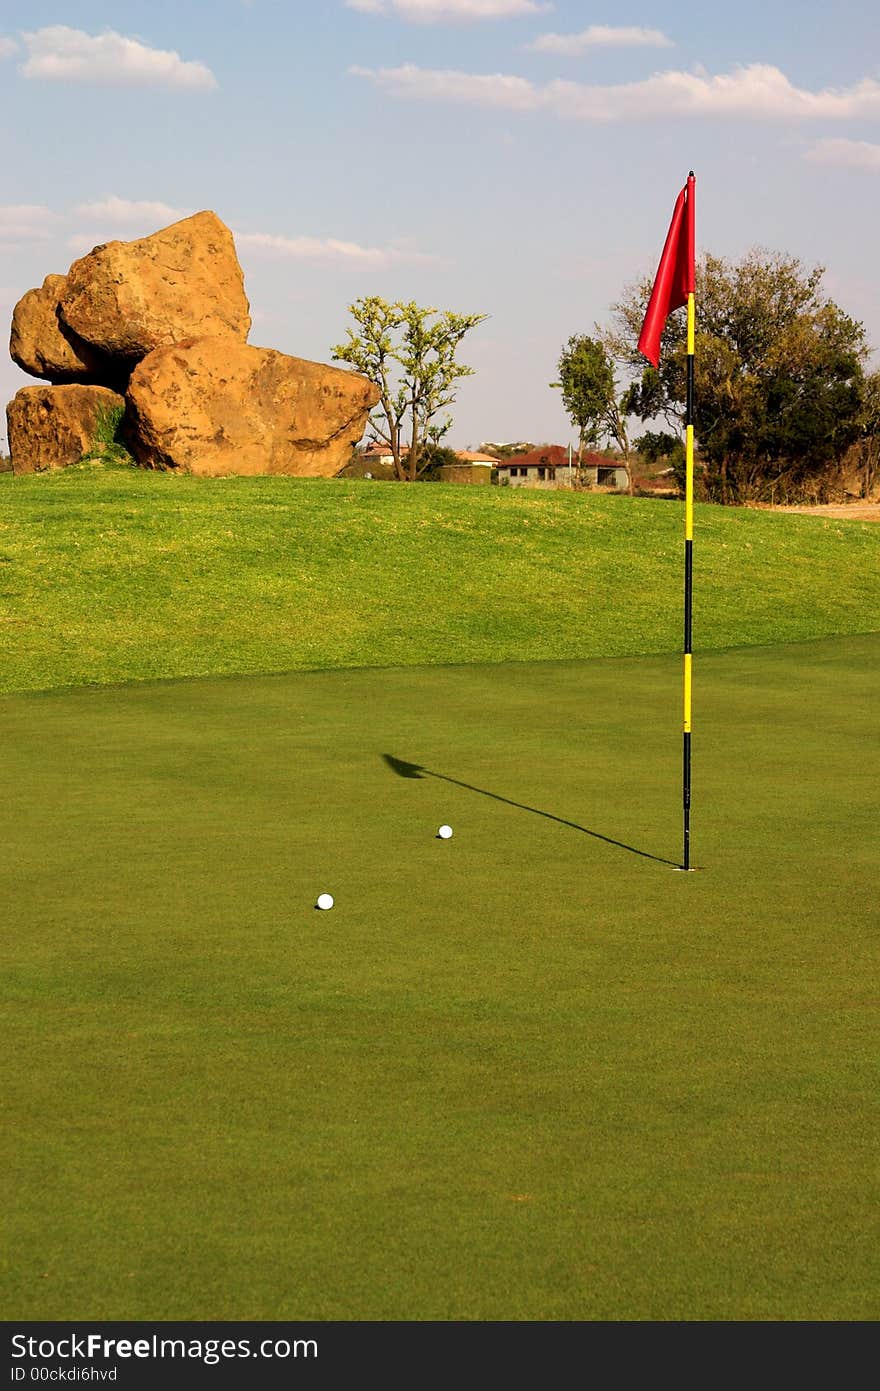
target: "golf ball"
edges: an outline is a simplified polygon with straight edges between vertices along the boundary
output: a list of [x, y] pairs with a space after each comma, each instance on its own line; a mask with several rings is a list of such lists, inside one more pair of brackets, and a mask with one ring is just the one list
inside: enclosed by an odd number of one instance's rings
[[323, 893], [318, 896], [316, 904], [317, 908], [324, 910], [330, 910], [334, 905], [334, 900], [331, 894]]
[[445, 824], [440, 826], [437, 834], [438, 838], [445, 839], [450, 839], [453, 835], [453, 831], [451, 826]]

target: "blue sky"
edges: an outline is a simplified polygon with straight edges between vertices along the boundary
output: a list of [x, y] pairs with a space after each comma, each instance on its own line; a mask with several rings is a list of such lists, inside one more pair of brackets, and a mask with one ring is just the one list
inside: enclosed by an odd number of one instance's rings
[[[696, 170], [698, 247], [737, 257], [756, 244], [827, 266], [826, 288], [880, 346], [880, 297], [875, 250], [880, 216], [880, 22], [875, 1], [743, 0], [732, 6], [520, 0], [238, 0], [89, 3], [4, 0], [0, 12], [0, 152], [0, 311], [7, 319], [20, 294], [100, 241], [135, 238], [200, 208], [213, 208], [235, 231], [254, 319], [250, 341], [323, 362], [346, 331], [348, 303], [369, 292], [490, 316], [465, 342], [463, 356], [477, 372], [461, 386], [450, 442], [463, 447], [488, 439], [569, 440], [570, 429], [550, 383], [564, 340], [604, 319], [624, 283], [655, 268], [675, 196], [691, 166]], [[29, 380], [3, 355], [0, 378], [4, 401]]]

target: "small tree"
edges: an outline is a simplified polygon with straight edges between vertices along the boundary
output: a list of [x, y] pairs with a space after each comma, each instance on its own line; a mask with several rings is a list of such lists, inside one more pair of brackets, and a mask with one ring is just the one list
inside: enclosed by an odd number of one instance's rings
[[534, 443], [525, 441], [505, 443], [496, 443], [488, 441], [479, 444], [478, 452], [492, 456], [499, 460], [506, 460], [522, 454], [530, 453], [536, 447]]
[[369, 420], [375, 436], [389, 447], [397, 479], [413, 482], [423, 472], [423, 445], [438, 444], [452, 425], [451, 417], [437, 418], [455, 401], [455, 386], [460, 379], [473, 374], [473, 369], [456, 361], [455, 355], [465, 334], [488, 316], [479, 314], [463, 315], [401, 301], [390, 303], [375, 295], [358, 299], [349, 307], [359, 329], [348, 329], [348, 341], [332, 348], [333, 360], [346, 362], [374, 382], [380, 391], [379, 407]]
[[680, 436], [661, 431], [659, 432], [647, 431], [633, 442], [633, 446], [640, 458], [648, 465], [665, 464], [667, 468], [671, 469], [677, 486], [684, 491], [686, 462], [685, 445]]
[[622, 453], [627, 475], [629, 493], [633, 494], [633, 484], [627, 423], [627, 416], [630, 406], [629, 391], [619, 398], [612, 359], [604, 340], [586, 335], [572, 335], [558, 361], [559, 381], [550, 385], [561, 390], [566, 411], [578, 432], [578, 463], [580, 468], [585, 447], [607, 441]]
[[461, 461], [457, 453], [452, 449], [441, 444], [428, 441], [421, 446], [418, 480], [424, 482], [440, 481], [440, 469], [446, 466], [460, 465]]
[[855, 459], [858, 471], [861, 497], [868, 498], [872, 496], [880, 478], [880, 370], [865, 377], [863, 388], [860, 421], [860, 436], [854, 448]]

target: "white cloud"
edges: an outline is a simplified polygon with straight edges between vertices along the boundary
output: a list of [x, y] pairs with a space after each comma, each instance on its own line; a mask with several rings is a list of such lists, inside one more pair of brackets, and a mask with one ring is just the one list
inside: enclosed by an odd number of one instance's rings
[[858, 141], [840, 138], [821, 140], [804, 155], [810, 162], [870, 170], [880, 172], [880, 144], [875, 144], [865, 141]]
[[531, 50], [565, 56], [579, 56], [593, 47], [632, 47], [637, 46], [660, 47], [672, 47], [674, 42], [659, 30], [635, 26], [617, 26], [593, 25], [576, 34], [545, 33], [540, 35], [526, 47]]
[[51, 235], [59, 218], [50, 209], [42, 205], [0, 205], [0, 241], [6, 246], [20, 245], [35, 240], [47, 240]]
[[157, 226], [164, 225], [182, 219], [189, 215], [187, 210], [178, 209], [157, 201], [126, 200], [110, 193], [98, 201], [79, 205], [74, 211], [77, 216], [118, 225], [148, 222]]
[[275, 256], [313, 263], [356, 268], [382, 268], [396, 264], [437, 264], [437, 258], [416, 251], [401, 242], [384, 247], [366, 247], [356, 243], [333, 239], [322, 239], [302, 236], [293, 238], [267, 233], [250, 233], [235, 231], [234, 236], [237, 247], [249, 248]]
[[13, 38], [5, 36], [0, 36], [0, 58], [11, 56], [18, 52], [18, 44]]
[[538, 0], [344, 0], [348, 8], [364, 13], [385, 15], [392, 13], [409, 22], [430, 24], [447, 21], [463, 21], [505, 18], [545, 12], [553, 8], [551, 3], [542, 3]]
[[200, 89], [217, 87], [216, 78], [203, 62], [183, 60], [178, 53], [154, 48], [138, 39], [125, 37], [111, 30], [94, 36], [61, 24], [22, 34], [29, 55], [20, 70], [25, 77], [47, 80], [85, 82], [116, 86], [153, 86]]
[[494, 107], [512, 110], [536, 110], [541, 105], [540, 90], [527, 79], [511, 75], [495, 74], [480, 75], [461, 72], [423, 69], [409, 63], [397, 68], [375, 70], [358, 66], [348, 69], [352, 75], [368, 78], [395, 97]]
[[734, 116], [765, 119], [880, 118], [880, 82], [867, 78], [848, 88], [810, 91], [795, 87], [780, 69], [770, 65], [756, 64], [715, 76], [677, 71], [660, 72], [644, 80], [611, 86], [556, 80], [541, 86], [520, 77], [503, 74], [474, 75], [462, 72], [421, 69], [412, 64], [390, 69], [350, 68], [352, 74], [366, 77], [396, 97], [518, 110], [548, 111], [562, 118], [599, 122], [649, 118]]
[[[121, 235], [127, 238], [133, 235], [144, 235], [188, 215], [188, 212], [157, 201], [130, 201], [109, 193], [99, 201], [81, 204], [70, 213], [58, 213], [43, 205], [0, 205], [0, 244], [5, 249], [16, 249], [34, 242], [64, 237], [64, 246], [78, 254], [91, 250], [102, 238], [102, 233]], [[97, 223], [97, 228], [70, 230], [74, 219]]]

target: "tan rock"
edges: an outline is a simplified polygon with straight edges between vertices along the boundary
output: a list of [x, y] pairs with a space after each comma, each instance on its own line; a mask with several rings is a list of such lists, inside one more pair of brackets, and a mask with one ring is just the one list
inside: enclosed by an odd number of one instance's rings
[[117, 385], [119, 374], [111, 360], [85, 343], [59, 320], [58, 310], [61, 295], [67, 286], [67, 277], [53, 274], [46, 277], [41, 287], [29, 291], [19, 300], [13, 312], [10, 346], [10, 355], [20, 368], [31, 375], [55, 382], [90, 382], [94, 384]]
[[378, 389], [362, 375], [223, 338], [209, 337], [154, 350], [134, 369], [126, 398], [125, 437], [130, 450], [142, 465], [160, 469], [176, 468], [204, 476], [277, 474], [332, 477], [348, 462], [352, 447], [362, 436], [370, 409], [378, 402]]
[[63, 324], [82, 340], [105, 353], [135, 362], [157, 347], [202, 335], [230, 335], [245, 341], [250, 327], [249, 307], [231, 232], [212, 211], [203, 211], [144, 238], [129, 242], [114, 241], [98, 247], [71, 266], [58, 310]]
[[8, 439], [13, 472], [19, 474], [65, 467], [77, 462], [92, 446], [97, 432], [100, 413], [124, 407], [124, 397], [101, 386], [78, 384], [62, 385], [37, 385], [21, 388], [7, 407]]

